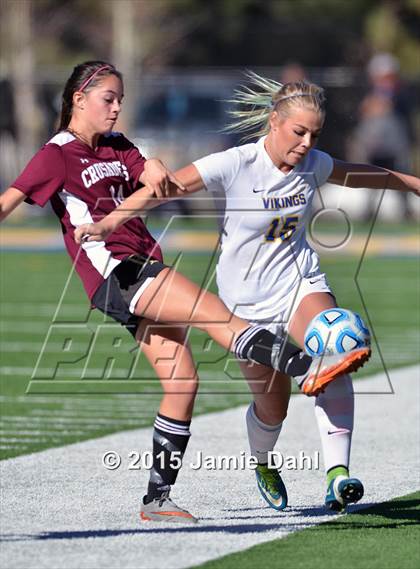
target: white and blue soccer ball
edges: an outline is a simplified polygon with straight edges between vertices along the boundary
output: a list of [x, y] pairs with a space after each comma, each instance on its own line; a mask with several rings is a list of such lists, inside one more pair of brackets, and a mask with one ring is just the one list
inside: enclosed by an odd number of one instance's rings
[[366, 325], [360, 315], [347, 309], [337, 308], [334, 308], [325, 310], [317, 315], [309, 324], [306, 330], [304, 340], [304, 344], [307, 354], [313, 357], [326, 353], [328, 355], [347, 352], [357, 348], [370, 346], [370, 333]]

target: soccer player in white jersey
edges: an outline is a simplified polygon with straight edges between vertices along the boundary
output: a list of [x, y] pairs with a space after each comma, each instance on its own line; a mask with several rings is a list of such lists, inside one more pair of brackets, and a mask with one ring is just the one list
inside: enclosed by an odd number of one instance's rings
[[[205, 157], [176, 172], [176, 177], [186, 189], [181, 189], [172, 182], [164, 165], [155, 194], [163, 200], [175, 198], [206, 188], [226, 192], [226, 206], [220, 257], [217, 268], [217, 280], [220, 297], [234, 313], [276, 331], [284, 328], [302, 347], [305, 329], [313, 317], [323, 310], [336, 306], [336, 301], [324, 274], [320, 272], [318, 256], [308, 244], [305, 233], [315, 189], [328, 181], [340, 185], [420, 193], [420, 180], [416, 177], [373, 166], [342, 162], [314, 148], [325, 119], [325, 100], [323, 90], [316, 85], [304, 82], [282, 84], [251, 74], [251, 79], [255, 85], [238, 91], [234, 101], [242, 106], [233, 113], [235, 120], [230, 130], [243, 133], [253, 132], [258, 141]], [[287, 413], [291, 384], [284, 375], [265, 366], [243, 362], [239, 364], [253, 392], [254, 400], [247, 413], [247, 425], [251, 452], [258, 458], [257, 483], [264, 498], [273, 509], [280, 510], [287, 506], [287, 492], [278, 471], [267, 467], [268, 452], [274, 449]], [[359, 501], [364, 491], [361, 481], [349, 475], [350, 448], [353, 428], [354, 398], [351, 376], [344, 373], [315, 398], [315, 412], [322, 443], [327, 479], [326, 508], [340, 512], [347, 504]], [[157, 206], [150, 197], [148, 175], [143, 180], [147, 186], [131, 196], [110, 216], [99, 223], [81, 228], [82, 234], [90, 234], [92, 239], [101, 239], [142, 210]]]
[[119, 115], [124, 94], [122, 76], [111, 64], [101, 61], [91, 61], [76, 65], [65, 86], [59, 132], [38, 151], [20, 175], [0, 197], [0, 221], [4, 219], [24, 200], [42, 207], [49, 201], [60, 222], [67, 251], [73, 262], [92, 305], [122, 324], [132, 333], [162, 382], [163, 396], [155, 421], [153, 436], [153, 461], [147, 493], [141, 504], [141, 518], [145, 520], [195, 522], [195, 518], [172, 501], [169, 495], [190, 437], [189, 429], [199, 380], [186, 337], [189, 324], [205, 330], [220, 344], [240, 357], [268, 365], [296, 377], [305, 393], [314, 395], [343, 371], [358, 367], [371, 355], [368, 350], [358, 350], [343, 356], [312, 360], [282, 334], [278, 337], [259, 325], [252, 325], [231, 313], [216, 295], [201, 290], [193, 283], [163, 263], [162, 252], [140, 218], [132, 219], [106, 238], [81, 238], [86, 234], [77, 228], [90, 220], [111, 216], [119, 203], [132, 194], [140, 183], [147, 183], [146, 193], [149, 197], [160, 193], [172, 184], [182, 191], [184, 186], [156, 160], [146, 160], [132, 143], [113, 129]]

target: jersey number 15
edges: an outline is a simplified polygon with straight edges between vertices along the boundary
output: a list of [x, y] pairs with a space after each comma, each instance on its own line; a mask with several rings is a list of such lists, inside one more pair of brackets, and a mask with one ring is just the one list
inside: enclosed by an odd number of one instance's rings
[[296, 229], [298, 222], [298, 216], [289, 216], [284, 218], [279, 217], [272, 220], [268, 229], [264, 236], [266, 242], [272, 242], [278, 240], [284, 241], [290, 238]]

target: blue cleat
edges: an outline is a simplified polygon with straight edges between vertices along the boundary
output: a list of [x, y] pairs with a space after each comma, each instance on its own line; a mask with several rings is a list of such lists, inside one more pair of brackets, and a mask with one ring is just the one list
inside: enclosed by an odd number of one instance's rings
[[287, 505], [288, 499], [286, 488], [278, 470], [274, 468], [270, 468], [266, 465], [259, 464], [256, 468], [256, 472], [257, 484], [261, 494], [264, 499], [269, 505], [272, 508], [279, 511], [285, 509]]
[[339, 475], [331, 481], [328, 487], [325, 501], [325, 505], [327, 509], [333, 512], [344, 512], [347, 505], [349, 504], [358, 502], [363, 496], [364, 492], [364, 488], [362, 482], [356, 478], [351, 478]]

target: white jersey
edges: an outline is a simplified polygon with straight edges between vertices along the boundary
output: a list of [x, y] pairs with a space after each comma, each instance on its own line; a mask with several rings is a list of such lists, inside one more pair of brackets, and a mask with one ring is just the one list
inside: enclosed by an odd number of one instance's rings
[[333, 167], [333, 160], [327, 153], [312, 149], [301, 162], [285, 175], [274, 165], [265, 149], [263, 136], [258, 142], [237, 147], [205, 157], [194, 162], [208, 190], [224, 191], [226, 196], [226, 206], [220, 256], [217, 267], [217, 282], [220, 296], [232, 312], [248, 320], [261, 319], [271, 319], [283, 311], [291, 301], [290, 297], [303, 278], [319, 273], [319, 257], [306, 241], [305, 227], [307, 223], [315, 190], [327, 181]]

